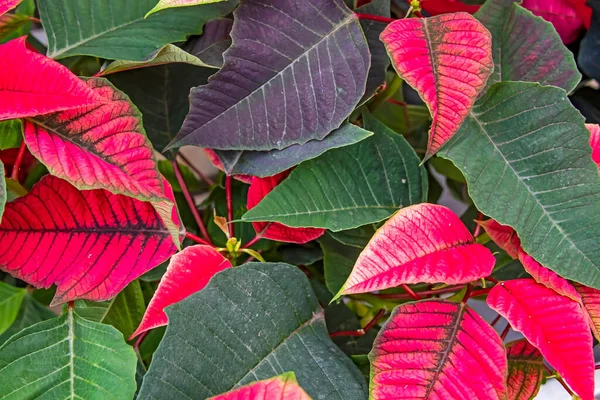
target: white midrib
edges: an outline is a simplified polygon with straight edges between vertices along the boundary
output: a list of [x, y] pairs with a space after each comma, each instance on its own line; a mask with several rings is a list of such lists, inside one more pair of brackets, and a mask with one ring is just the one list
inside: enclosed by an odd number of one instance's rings
[[67, 320], [68, 326], [68, 333], [69, 353], [70, 381], [70, 385], [71, 399], [76, 399], [75, 390], [75, 381], [74, 358], [74, 330], [73, 309], [69, 306], [68, 312], [68, 316]]

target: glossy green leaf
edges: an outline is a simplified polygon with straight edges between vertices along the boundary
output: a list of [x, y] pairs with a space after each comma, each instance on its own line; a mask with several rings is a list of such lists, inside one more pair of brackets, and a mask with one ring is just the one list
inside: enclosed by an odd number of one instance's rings
[[569, 102], [564, 90], [553, 87], [543, 87], [536, 83], [515, 82], [495, 84], [477, 103], [458, 133], [443, 149], [439, 155], [450, 160], [461, 170], [467, 181], [470, 195], [478, 209], [486, 215], [516, 230], [525, 251], [543, 265], [564, 277], [592, 287], [600, 288], [600, 210], [600, 177], [597, 167], [591, 159], [590, 135], [583, 122], [583, 118]]
[[244, 215], [243, 221], [270, 221], [279, 222], [292, 227], [312, 227], [325, 228], [335, 231], [349, 229], [386, 219], [402, 207], [424, 201], [427, 194], [427, 175], [414, 151], [402, 136], [396, 134], [368, 113], [364, 113], [364, 128], [373, 131], [375, 135], [355, 145], [333, 150], [313, 160], [303, 163], [294, 170], [289, 177], [273, 190], [254, 208]]
[[58, 315], [34, 299], [28, 292], [23, 298], [15, 320], [9, 328], [4, 333], [0, 335], [0, 345], [7, 341], [10, 337], [28, 327], [42, 321], [56, 317]]
[[364, 379], [352, 362], [331, 341], [325, 325], [323, 313], [305, 275], [298, 268], [285, 264], [249, 263], [237, 268], [225, 270], [215, 276], [205, 288], [166, 310], [169, 320], [166, 334], [144, 379], [139, 398], [176, 398], [203, 399], [263, 379], [289, 371], [294, 371], [299, 383], [310, 396], [316, 399], [365, 399], [367, 395]]
[[0, 281], [0, 335], [4, 332], [12, 325], [16, 318], [26, 292], [25, 288], [19, 288]]
[[3, 150], [11, 148], [18, 148], [22, 142], [23, 136], [23, 130], [21, 120], [9, 120], [0, 122], [0, 150]]
[[112, 327], [82, 319], [70, 309], [61, 316], [29, 327], [9, 339], [0, 349], [0, 398], [8, 400], [18, 400], [35, 398], [103, 400], [112, 398], [117, 399], [132, 399], [136, 389], [135, 377], [136, 357], [132, 348], [125, 343], [121, 333]]
[[237, 1], [233, 0], [197, 7], [165, 10], [144, 18], [147, 12], [156, 5], [156, 0], [141, 0], [131, 1], [113, 0], [91, 1], [69, 0], [39, 0], [38, 5], [41, 19], [49, 39], [48, 56], [57, 59], [77, 55], [87, 55], [116, 60], [142, 61], [151, 53], [170, 43], [184, 41], [188, 35], [201, 33], [204, 23], [212, 19], [226, 15], [236, 7]]
[[378, 225], [376, 224], [371, 224], [369, 225], [361, 226], [361, 227], [349, 230], [336, 232], [331, 232], [330, 234], [333, 238], [342, 243], [349, 246], [355, 247], [362, 250], [368, 243], [375, 233], [377, 229]]
[[362, 249], [344, 244], [335, 239], [332, 235], [328, 234], [319, 238], [319, 243], [323, 252], [323, 259], [325, 283], [331, 294], [337, 294], [347, 280]]
[[487, 27], [492, 34], [492, 49], [495, 68], [487, 83], [488, 87], [500, 81], [517, 81], [538, 82], [543, 85], [549, 85], [561, 87], [568, 92], [572, 91], [579, 82], [581, 77], [574, 60], [573, 54], [563, 44], [561, 39], [552, 24], [537, 16], [517, 4], [512, 0], [488, 0], [474, 16]]

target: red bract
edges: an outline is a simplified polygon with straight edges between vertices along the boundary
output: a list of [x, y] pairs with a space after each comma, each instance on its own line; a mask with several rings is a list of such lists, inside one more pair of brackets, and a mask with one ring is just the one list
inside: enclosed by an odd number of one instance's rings
[[203, 289], [214, 275], [224, 269], [231, 267], [231, 263], [212, 247], [203, 245], [194, 245], [185, 249], [171, 258], [168, 268], [150, 302], [140, 325], [132, 335], [130, 339], [145, 331], [168, 324], [168, 318], [164, 311], [165, 308]]
[[85, 106], [93, 104], [98, 100], [98, 96], [91, 89], [64, 66], [44, 56], [25, 48], [25, 37], [20, 37], [0, 46], [0, 103], [0, 120], [12, 119], [32, 116]]
[[582, 301], [579, 295], [572, 284], [552, 271], [544, 267], [523, 251], [520, 249], [518, 257], [527, 272], [538, 282], [564, 296], [568, 297], [573, 300], [578, 302]]
[[[252, 225], [259, 236], [266, 239], [285, 242], [303, 244], [322, 236], [325, 231], [324, 229], [310, 228], [292, 228], [276, 222], [253, 222]], [[289, 175], [290, 171], [285, 171], [274, 176], [265, 178], [253, 177], [251, 185], [248, 192], [247, 203], [248, 211], [254, 207], [285, 178]]]
[[7, 204], [0, 226], [0, 267], [14, 276], [38, 287], [48, 288], [53, 284], [58, 285], [53, 304], [79, 299], [102, 301], [112, 298], [130, 282], [167, 259], [176, 251], [169, 232], [151, 204], [103, 190], [79, 191], [67, 182], [52, 176], [46, 176], [36, 184], [30, 193]]
[[294, 374], [290, 372], [277, 377], [260, 381], [254, 382], [250, 384], [220, 395], [212, 397], [208, 400], [272, 400], [276, 399], [281, 400], [312, 400], [298, 384]]
[[588, 317], [588, 322], [597, 340], [600, 340], [600, 290], [592, 288], [590, 288], [580, 284], [574, 284], [575, 288], [581, 297], [581, 302]]
[[377, 336], [369, 357], [371, 361], [371, 381], [370, 388], [371, 398], [376, 400], [421, 399], [442, 400], [447, 399], [480, 400], [505, 399], [507, 394], [505, 379], [507, 371], [507, 362], [502, 341], [493, 328], [467, 306], [463, 304], [440, 300], [430, 300], [398, 306]]
[[16, 7], [22, 0], [0, 0], [0, 15], [4, 14], [10, 10]]
[[578, 302], [561, 295], [532, 279], [519, 279], [505, 282], [494, 287], [490, 292], [487, 299], [487, 304], [506, 319], [514, 329], [522, 333], [529, 342], [539, 349], [544, 357], [557, 371], [580, 397], [584, 400], [594, 400], [594, 362], [592, 346], [592, 336], [585, 316]]
[[592, 148], [592, 159], [598, 166], [600, 169], [600, 126], [597, 124], [586, 124], [586, 126], [590, 132], [590, 145]]
[[512, 342], [506, 345], [508, 364], [508, 376], [507, 380], [508, 392], [508, 400], [529, 400], [534, 398], [537, 394], [543, 379], [544, 371], [543, 357], [539, 350], [533, 346], [526, 340], [523, 339], [518, 341]]
[[398, 20], [390, 24], [382, 33], [380, 37], [386, 47], [395, 68], [400, 76], [409, 84], [416, 89], [430, 110], [433, 120], [429, 135], [429, 142], [425, 158], [431, 157], [456, 133], [472, 108], [475, 100], [484, 87], [494, 67], [492, 56], [492, 47], [491, 35], [485, 27], [469, 14], [463, 13], [456, 13], [427, 18], [415, 18]]
[[471, 234], [456, 214], [447, 208], [439, 205], [424, 203], [402, 209], [397, 213], [378, 230], [358, 258], [351, 274], [338, 295], [369, 292], [398, 286], [402, 284], [427, 283], [439, 283], [456, 284], [470, 282], [489, 275], [495, 263], [495, 258], [489, 250], [480, 244], [475, 244]]
[[[224, 172], [224, 167], [222, 162], [218, 157], [214, 150], [210, 149], [203, 149], [203, 150], [207, 157], [215, 167]], [[233, 177], [238, 180], [245, 183], [250, 184], [252, 183], [252, 176], [246, 175], [234, 175]]]
[[503, 225], [492, 219], [489, 219], [484, 221], [476, 221], [479, 225], [483, 227], [486, 232], [495, 243], [514, 259], [518, 258], [519, 250], [521, 246], [520, 241], [514, 229], [509, 226]]
[[458, 0], [421, 0], [421, 7], [432, 16], [443, 14], [461, 12], [466, 12], [470, 14], [477, 12], [480, 7], [479, 5], [472, 5], [466, 4]]
[[564, 43], [568, 44], [574, 41], [578, 38], [580, 32], [584, 27], [584, 23], [571, 1], [565, 0], [523, 0], [521, 4], [523, 7], [529, 10], [534, 14], [543, 18], [548, 22], [552, 23]]

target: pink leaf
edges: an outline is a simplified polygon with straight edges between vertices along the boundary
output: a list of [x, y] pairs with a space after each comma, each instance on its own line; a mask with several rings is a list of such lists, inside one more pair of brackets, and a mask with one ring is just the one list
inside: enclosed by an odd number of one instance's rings
[[509, 226], [503, 225], [492, 219], [489, 219], [484, 221], [476, 221], [479, 225], [483, 227], [486, 232], [495, 243], [509, 255], [514, 259], [518, 258], [519, 249], [521, 248], [520, 240], [517, 235], [514, 229]]
[[574, 284], [574, 286], [581, 298], [581, 303], [587, 316], [588, 323], [597, 340], [600, 340], [600, 290], [584, 286], [580, 284]]
[[132, 335], [130, 339], [148, 330], [161, 326], [167, 325], [168, 319], [163, 309], [203, 289], [214, 275], [223, 270], [231, 267], [231, 263], [213, 248], [205, 245], [196, 245], [188, 247], [172, 257], [166, 272], [163, 276], [153, 297], [150, 302], [140, 325]]
[[521, 4], [524, 8], [530, 10], [533, 14], [541, 17], [552, 24], [565, 44], [573, 43], [578, 37], [580, 32], [584, 27], [584, 22], [578, 12], [576, 7], [567, 0], [523, 0]]
[[425, 159], [431, 158], [458, 130], [470, 111], [476, 98], [483, 89], [494, 68], [491, 35], [487, 29], [473, 17], [466, 13], [456, 13], [427, 18], [414, 18], [397, 20], [388, 25], [380, 37], [386, 47], [395, 68], [399, 75], [418, 92], [427, 105], [432, 115], [433, 121], [429, 134], [429, 142]]
[[598, 166], [600, 169], [600, 125], [596, 124], [586, 124], [586, 126], [590, 132], [590, 145], [592, 148], [592, 159]]
[[377, 400], [425, 399], [438, 400], [450, 399], [473, 400], [479, 399], [484, 400], [505, 399], [507, 394], [505, 379], [507, 371], [507, 362], [502, 341], [492, 327], [466, 305], [442, 300], [429, 300], [397, 306], [377, 337], [370, 354], [371, 370], [370, 398]]
[[506, 319], [514, 329], [522, 333], [529, 342], [539, 349], [544, 357], [558, 372], [578, 395], [584, 400], [594, 400], [594, 362], [592, 346], [592, 336], [585, 316], [579, 303], [567, 297], [561, 295], [532, 279], [519, 279], [504, 282], [492, 288], [487, 299], [487, 304]]
[[483, 246], [475, 243], [471, 234], [459, 218], [448, 208], [438, 205], [424, 203], [401, 209], [377, 231], [358, 258], [351, 274], [337, 296], [345, 294], [361, 293], [390, 288], [403, 284], [426, 283], [437, 283], [458, 284], [467, 283], [489, 275], [494, 267], [495, 259], [491, 252]]
[[[260, 237], [276, 241], [302, 244], [313, 240], [323, 235], [326, 230], [315, 228], [292, 228], [276, 222], [253, 222], [252, 224], [255, 230]], [[274, 176], [265, 178], [253, 177], [251, 185], [248, 192], [247, 205], [247, 209], [249, 210], [256, 206], [261, 200], [289, 175], [290, 171], [285, 171]]]
[[528, 273], [538, 282], [564, 296], [568, 297], [577, 302], [581, 302], [581, 298], [573, 285], [550, 269], [546, 268], [540, 264], [534, 259], [522, 250], [519, 250], [519, 259]]
[[176, 251], [169, 232], [150, 203], [102, 190], [80, 191], [67, 182], [52, 176], [46, 176], [35, 185], [30, 193], [7, 204], [0, 226], [0, 269], [37, 287], [47, 288], [56, 283], [57, 289], [53, 304], [79, 299], [98, 301], [108, 300], [116, 295], [130, 282], [166, 260]]
[[2, 72], [0, 76], [0, 120], [12, 119], [32, 116], [94, 104], [98, 100], [98, 96], [82, 81], [62, 65], [44, 56], [25, 48], [25, 37], [20, 37], [0, 46], [0, 68]]
[[251, 383], [247, 385], [223, 394], [212, 397], [208, 400], [300, 400], [312, 400], [299, 385], [292, 371], [276, 377]]
[[508, 392], [508, 400], [529, 400], [534, 398], [537, 394], [543, 379], [544, 371], [543, 357], [539, 350], [532, 346], [527, 340], [524, 339], [509, 343], [506, 347], [508, 363], [508, 376], [507, 380]]
[[10, 10], [16, 7], [23, 0], [0, 0], [0, 15], [4, 14]]
[[479, 5], [474, 5], [466, 4], [459, 0], [421, 0], [421, 7], [428, 13], [433, 16], [443, 14], [461, 12], [466, 12], [470, 14], [477, 12], [480, 7]]

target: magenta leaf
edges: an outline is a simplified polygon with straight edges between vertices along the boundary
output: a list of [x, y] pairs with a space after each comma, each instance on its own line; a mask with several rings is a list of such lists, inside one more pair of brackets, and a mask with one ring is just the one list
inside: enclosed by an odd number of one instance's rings
[[539, 350], [532, 345], [525, 339], [522, 339], [506, 345], [508, 364], [508, 376], [507, 380], [508, 394], [508, 400], [529, 400], [535, 398], [541, 385], [543, 379], [544, 371], [543, 357]]
[[247, 385], [223, 394], [212, 397], [208, 400], [300, 400], [312, 400], [299, 385], [293, 372], [289, 372], [276, 377], [251, 383]]
[[507, 225], [503, 225], [492, 219], [489, 219], [484, 221], [475, 221], [481, 226], [482, 226], [490, 238], [503, 250], [514, 259], [517, 259], [521, 248], [520, 241], [517, 234], [514, 229]]
[[565, 279], [561, 277], [553, 271], [546, 268], [522, 250], [520, 250], [518, 256], [526, 271], [538, 282], [564, 296], [568, 297], [574, 301], [581, 302], [581, 298], [575, 289], [575, 287]]
[[521, 4], [523, 7], [529, 10], [534, 14], [543, 18], [552, 24], [565, 44], [571, 43], [577, 39], [584, 27], [584, 23], [574, 6], [569, 1], [561, 0], [523, 0]]
[[487, 300], [488, 305], [506, 319], [514, 329], [522, 333], [529, 342], [538, 348], [550, 365], [556, 369], [573, 390], [584, 400], [594, 400], [594, 360], [592, 346], [593, 342], [587, 319], [579, 303], [531, 279], [519, 279], [504, 282], [494, 287], [489, 294]]
[[57, 304], [78, 299], [101, 301], [111, 299], [130, 282], [169, 258], [176, 250], [169, 231], [162, 222], [152, 204], [121, 195], [116, 195], [104, 190], [80, 191], [67, 182], [52, 176], [46, 176], [35, 185], [30, 193], [7, 204], [0, 227], [0, 269], [37, 287], [48, 288], [56, 283], [57, 291], [52, 304]]
[[586, 126], [590, 132], [590, 145], [592, 148], [592, 159], [598, 166], [600, 169], [600, 125], [596, 124], [586, 124]]
[[443, 300], [428, 300], [398, 306], [377, 336], [369, 357], [371, 364], [370, 398], [375, 400], [428, 399], [442, 399], [480, 400], [505, 399], [507, 394], [506, 384], [507, 362], [502, 341], [492, 327], [466, 305]]
[[23, 0], [0, 0], [0, 15], [4, 14], [10, 10], [16, 7]]
[[413, 18], [394, 21], [381, 33], [381, 39], [385, 44], [396, 71], [408, 84], [415, 88], [430, 110], [433, 120], [429, 135], [429, 142], [425, 158], [427, 159], [437, 152], [458, 130], [464, 121], [494, 68], [492, 56], [492, 38], [488, 30], [472, 16], [466, 13], [456, 13], [427, 18]]
[[130, 339], [148, 330], [161, 326], [167, 325], [168, 319], [164, 311], [165, 308], [203, 289], [214, 275], [224, 269], [231, 267], [231, 263], [212, 247], [203, 245], [197, 245], [186, 248], [172, 257], [166, 272], [163, 276], [154, 295], [148, 306], [140, 325], [132, 335]]
[[377, 231], [360, 255], [348, 279], [336, 297], [347, 294], [367, 292], [395, 287], [402, 284], [427, 283], [441, 283], [454, 284], [467, 283], [489, 275], [494, 267], [495, 259], [492, 253], [482, 245], [474, 243], [473, 237], [457, 215], [447, 208], [439, 205], [424, 203], [401, 209]]

